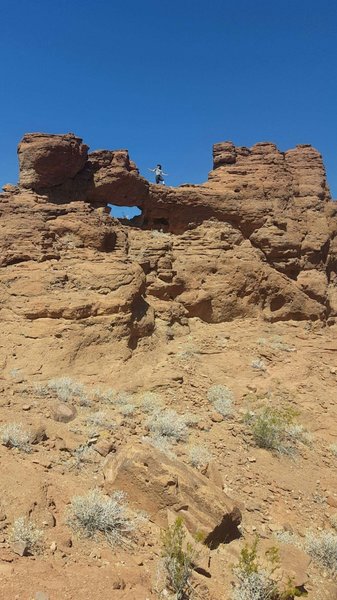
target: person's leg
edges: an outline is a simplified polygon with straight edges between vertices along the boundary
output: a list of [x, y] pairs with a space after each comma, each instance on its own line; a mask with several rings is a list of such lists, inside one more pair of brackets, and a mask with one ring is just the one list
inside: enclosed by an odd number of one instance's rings
[[159, 184], [160, 182], [160, 175], [156, 175], [155, 178], [156, 184]]

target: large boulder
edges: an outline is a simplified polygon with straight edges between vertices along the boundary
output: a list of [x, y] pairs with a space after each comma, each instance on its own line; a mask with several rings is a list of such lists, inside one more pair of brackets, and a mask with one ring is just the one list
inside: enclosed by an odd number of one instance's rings
[[104, 468], [105, 488], [108, 493], [119, 488], [126, 492], [132, 504], [139, 509], [146, 511], [153, 521], [160, 526], [167, 526], [167, 514], [168, 510], [182, 517], [186, 526], [191, 533], [203, 533], [205, 544], [211, 548], [216, 548], [221, 543], [226, 543], [240, 536], [237, 527], [241, 521], [241, 514], [239, 509], [233, 501], [223, 491], [204, 476], [181, 462], [171, 458], [157, 449], [144, 444], [142, 445], [129, 445], [118, 452], [116, 456], [109, 456]]
[[83, 143], [82, 139], [71, 133], [59, 135], [55, 134], [35, 133], [25, 134], [18, 147], [18, 152], [20, 167], [20, 186], [26, 188], [36, 190], [53, 187], [62, 184], [69, 179], [74, 178], [77, 173], [82, 170], [87, 160], [87, 155], [88, 147]]

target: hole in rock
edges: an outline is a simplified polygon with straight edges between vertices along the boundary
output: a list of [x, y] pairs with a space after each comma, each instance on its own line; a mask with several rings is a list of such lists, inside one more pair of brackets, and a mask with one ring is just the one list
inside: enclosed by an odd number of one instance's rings
[[277, 296], [273, 298], [272, 299], [270, 303], [270, 310], [272, 311], [276, 311], [282, 308], [284, 305], [286, 301], [284, 297], [282, 296]]
[[153, 220], [153, 224], [156, 226], [168, 226], [169, 224], [168, 219], [164, 218], [156, 218]]
[[131, 221], [136, 220], [136, 217], [139, 217], [143, 212], [136, 206], [122, 206], [110, 204], [107, 204], [110, 210], [110, 216], [122, 220], [127, 221]]

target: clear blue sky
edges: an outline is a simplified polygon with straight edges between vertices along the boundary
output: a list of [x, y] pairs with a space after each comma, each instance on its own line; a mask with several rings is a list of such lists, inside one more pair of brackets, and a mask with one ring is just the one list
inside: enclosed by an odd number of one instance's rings
[[160, 162], [169, 174], [168, 185], [204, 181], [211, 166], [212, 143], [229, 139], [240, 145], [252, 145], [258, 141], [273, 140], [283, 151], [299, 143], [311, 143], [323, 153], [333, 196], [337, 198], [337, 0], [129, 0], [125, 2], [108, 0], [1, 0], [1, 74], [0, 107], [2, 124], [0, 142], [0, 184], [17, 181], [16, 144], [25, 132], [40, 131], [59, 133], [72, 131], [81, 136], [92, 150], [102, 148], [127, 148], [143, 174], [152, 177], [146, 169]]

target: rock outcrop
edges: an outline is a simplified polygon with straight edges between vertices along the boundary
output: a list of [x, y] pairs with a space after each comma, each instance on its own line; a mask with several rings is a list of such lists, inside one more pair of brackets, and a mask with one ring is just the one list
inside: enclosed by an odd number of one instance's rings
[[[295, 319], [326, 320], [337, 315], [337, 276], [336, 207], [331, 200], [321, 155], [309, 145], [303, 145], [283, 153], [272, 143], [260, 143], [251, 148], [235, 147], [231, 141], [214, 145], [214, 167], [203, 185], [185, 185], [175, 188], [150, 184], [143, 178], [125, 150], [105, 150], [89, 153], [86, 145], [75, 135], [26, 134], [19, 145], [20, 187], [5, 185], [0, 204], [2, 226], [0, 240], [2, 335], [10, 335], [15, 320], [28, 339], [38, 322], [42, 336], [52, 336], [57, 358], [90, 354], [93, 345], [102, 357], [113, 343], [123, 341], [130, 352], [142, 337], [152, 335], [156, 316], [170, 325], [176, 322], [185, 326], [192, 317], [214, 324], [238, 318], [263, 318], [271, 321]], [[143, 213], [128, 225], [111, 218], [103, 209], [107, 202], [118, 205], [139, 206]], [[40, 339], [38, 361], [42, 360], [43, 344]]]
[[183, 517], [184, 523], [192, 534], [202, 533], [206, 545], [212, 549], [216, 548], [222, 543], [226, 543], [241, 536], [237, 528], [241, 521], [241, 514], [239, 509], [227, 495], [208, 479], [191, 468], [176, 460], [170, 458], [164, 453], [152, 447], [130, 445], [108, 459], [104, 469], [105, 483], [105, 489], [109, 494], [116, 489], [121, 489], [126, 492], [133, 505], [145, 510], [152, 520], [160, 526], [167, 526], [167, 509]]
[[20, 167], [20, 186], [47, 195], [52, 201], [61, 202], [83, 200], [100, 205], [109, 202], [121, 205], [129, 205], [142, 204], [148, 192], [148, 182], [140, 176], [137, 167], [129, 158], [127, 150], [104, 150], [88, 153], [88, 148], [81, 139], [71, 133], [63, 135], [52, 135], [35, 133], [25, 135], [18, 147], [18, 152]]
[[25, 134], [18, 147], [18, 153], [20, 164], [20, 185], [24, 188], [36, 190], [57, 186], [74, 177], [83, 169], [87, 159], [88, 146], [82, 143], [82, 139], [71, 133], [63, 135], [51, 135], [39, 133]]

